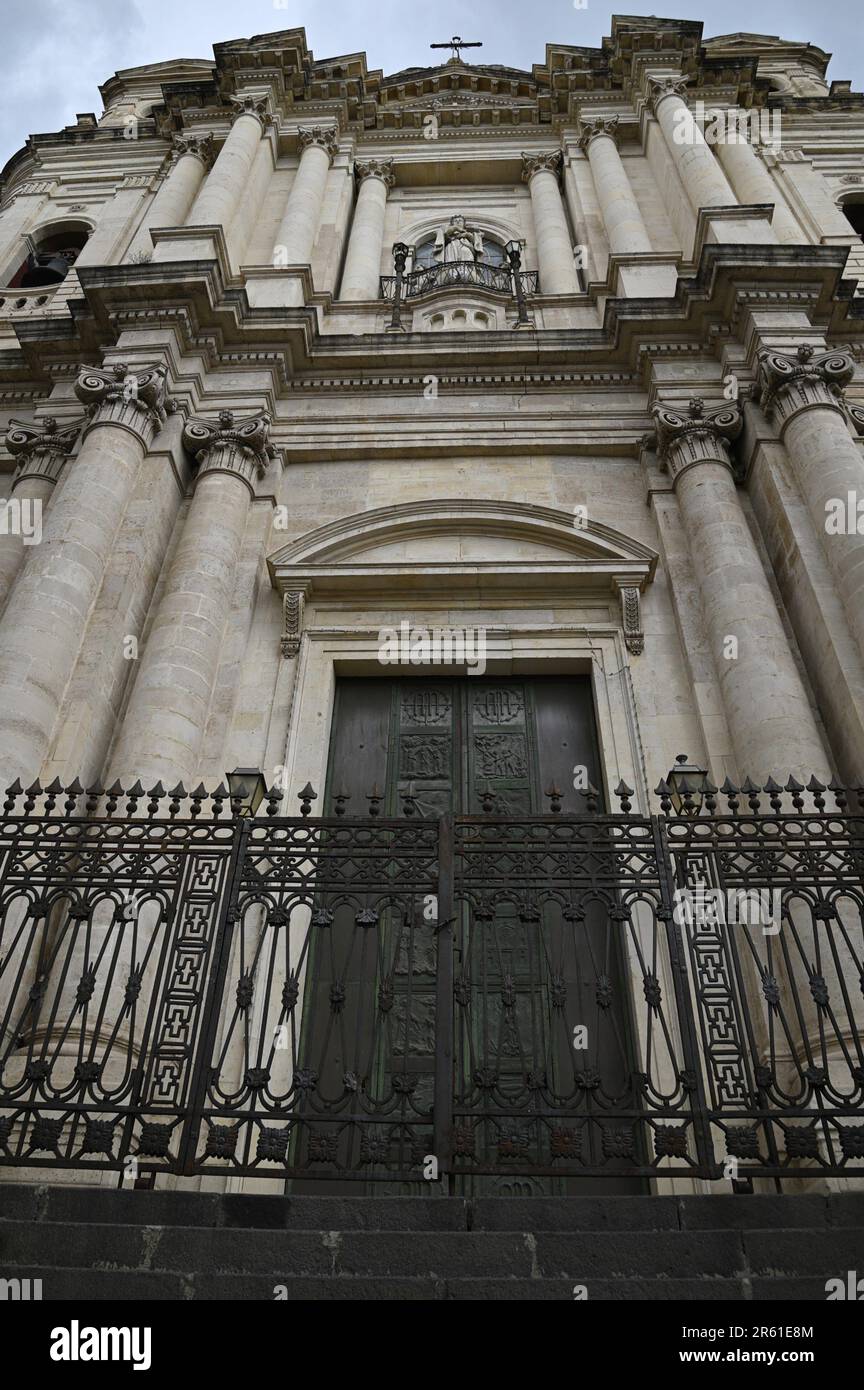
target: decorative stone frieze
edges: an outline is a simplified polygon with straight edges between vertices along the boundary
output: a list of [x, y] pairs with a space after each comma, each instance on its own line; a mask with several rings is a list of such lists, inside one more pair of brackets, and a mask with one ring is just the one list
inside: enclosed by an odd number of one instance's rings
[[782, 427], [803, 410], [826, 406], [841, 411], [842, 392], [854, 375], [854, 361], [850, 354], [842, 351], [817, 352], [810, 344], [802, 344], [793, 355], [773, 349], [766, 349], [759, 353], [757, 385], [758, 400], [768, 419], [775, 418]]
[[645, 642], [641, 614], [641, 600], [639, 587], [623, 580], [615, 580], [621, 606], [622, 626], [625, 643], [628, 651], [634, 655], [642, 655]]
[[234, 474], [245, 483], [253, 495], [255, 480], [263, 474], [276, 451], [268, 442], [270, 415], [262, 414], [237, 422], [232, 411], [223, 409], [215, 422], [195, 417], [186, 422], [182, 435], [183, 446], [191, 453], [198, 464], [198, 479], [207, 473], [220, 472]]
[[86, 435], [97, 425], [112, 424], [130, 430], [147, 448], [165, 421], [167, 408], [173, 406], [167, 395], [166, 369], [160, 365], [132, 370], [125, 364], [119, 363], [107, 368], [83, 367], [74, 386], [75, 394], [87, 410], [88, 421], [85, 430]]
[[45, 416], [39, 421], [30, 424], [11, 419], [4, 440], [7, 451], [19, 462], [13, 482], [13, 487], [25, 478], [42, 478], [56, 483], [65, 462], [75, 445], [84, 423], [84, 418], [59, 425], [55, 416]]
[[386, 185], [387, 189], [391, 189], [395, 183], [395, 178], [392, 159], [368, 159], [360, 161], [355, 161], [354, 170], [358, 184], [362, 185], [364, 181], [370, 178], [376, 178]]
[[729, 446], [740, 434], [743, 423], [741, 412], [735, 404], [725, 403], [707, 408], [701, 397], [690, 398], [686, 412], [674, 406], [658, 404], [651, 409], [656, 429], [659, 456], [675, 481], [685, 470], [702, 463], [723, 463], [733, 472], [733, 467]]
[[338, 150], [338, 146], [335, 129], [331, 127], [314, 126], [309, 128], [299, 127], [298, 132], [298, 145], [301, 152], [311, 146], [316, 146], [324, 150], [328, 154], [331, 165]]

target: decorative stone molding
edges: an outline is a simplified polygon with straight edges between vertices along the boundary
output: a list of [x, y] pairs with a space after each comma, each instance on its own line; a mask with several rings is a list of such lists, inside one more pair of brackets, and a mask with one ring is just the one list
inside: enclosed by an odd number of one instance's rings
[[85, 421], [83, 417], [59, 427], [56, 417], [48, 415], [33, 423], [10, 420], [4, 440], [7, 451], [19, 461], [12, 487], [26, 477], [40, 477], [56, 483], [67, 457], [73, 449]]
[[794, 355], [774, 349], [764, 349], [759, 353], [756, 391], [758, 401], [768, 419], [776, 418], [782, 426], [804, 410], [816, 407], [827, 407], [842, 411], [842, 392], [854, 375], [854, 359], [848, 352], [836, 350], [817, 354], [812, 345], [801, 344]]
[[641, 655], [644, 649], [644, 635], [641, 619], [641, 604], [640, 589], [631, 583], [623, 580], [615, 580], [620, 599], [623, 631], [626, 648], [632, 655]]
[[734, 472], [729, 447], [740, 433], [743, 423], [741, 412], [735, 404], [727, 403], [706, 408], [703, 399], [696, 396], [689, 401], [686, 413], [675, 406], [656, 404], [651, 411], [655, 424], [659, 456], [675, 482], [686, 469], [702, 463], [723, 463]]
[[583, 119], [580, 135], [577, 140], [578, 146], [587, 151], [588, 146], [595, 137], [604, 136], [612, 139], [618, 145], [620, 134], [619, 117], [615, 115], [610, 117], [601, 116]]
[[390, 189], [395, 185], [395, 178], [392, 159], [370, 159], [355, 162], [354, 169], [358, 184], [371, 177], [378, 178]]
[[286, 658], [292, 658], [298, 655], [301, 643], [303, 619], [308, 586], [305, 585], [296, 589], [287, 589], [283, 590], [282, 617], [282, 630], [280, 644], [282, 656]]
[[262, 131], [266, 131], [273, 122], [273, 117], [269, 110], [267, 98], [248, 95], [242, 96], [232, 96], [228, 98], [229, 105], [233, 110], [231, 121], [232, 126], [241, 116], [248, 115], [253, 116], [259, 121]]
[[851, 423], [857, 434], [864, 435], [864, 406], [847, 405], [847, 412]]
[[687, 89], [690, 79], [685, 76], [668, 76], [661, 78], [648, 77], [648, 99], [652, 109], [656, 113], [657, 107], [662, 100], [670, 96], [676, 96], [686, 101]]
[[173, 154], [172, 165], [185, 155], [191, 155], [200, 159], [207, 171], [212, 167], [216, 156], [214, 138], [212, 132], [205, 135], [196, 135], [185, 133], [172, 135]]
[[301, 152], [311, 145], [315, 145], [325, 150], [329, 157], [331, 166], [338, 150], [335, 128], [316, 126], [309, 128], [299, 127], [298, 132], [298, 145]]
[[88, 417], [85, 434], [96, 425], [113, 424], [129, 430], [148, 448], [156, 434], [165, 421], [166, 411], [174, 406], [167, 395], [166, 369], [162, 365], [132, 370], [125, 364], [119, 363], [107, 368], [89, 367], [82, 368], [75, 383], [75, 394], [86, 408]]
[[12, 198], [28, 196], [44, 196], [50, 194], [55, 186], [55, 180], [26, 180], [16, 187], [11, 193]]
[[268, 442], [271, 419], [267, 413], [250, 417], [236, 424], [232, 410], [222, 410], [215, 423], [195, 416], [186, 422], [182, 434], [182, 443], [198, 464], [198, 479], [205, 473], [226, 472], [239, 477], [254, 495], [255, 480], [263, 474], [276, 451]]
[[522, 151], [522, 181], [528, 183], [537, 172], [551, 172], [557, 180], [560, 176], [563, 160], [562, 151], [552, 151], [536, 154], [528, 154]]

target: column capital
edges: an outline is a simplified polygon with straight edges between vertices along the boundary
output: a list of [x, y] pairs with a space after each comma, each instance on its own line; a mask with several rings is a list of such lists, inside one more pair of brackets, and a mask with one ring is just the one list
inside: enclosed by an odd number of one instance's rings
[[648, 98], [650, 106], [655, 113], [660, 102], [670, 96], [677, 96], [686, 102], [687, 93], [686, 89], [690, 81], [689, 77], [668, 75], [662, 78], [648, 77]]
[[60, 424], [55, 416], [47, 415], [40, 420], [33, 422], [10, 421], [4, 440], [7, 450], [19, 463], [13, 480], [12, 487], [26, 477], [37, 477], [56, 482], [67, 458], [74, 446], [85, 422], [85, 417]]
[[837, 350], [818, 353], [811, 344], [801, 344], [793, 354], [770, 348], [759, 352], [756, 391], [758, 401], [768, 419], [776, 416], [782, 426], [806, 409], [822, 406], [840, 410], [843, 390], [854, 375], [854, 360], [849, 353]]
[[335, 128], [316, 126], [308, 128], [298, 127], [298, 145], [302, 153], [305, 149], [313, 145], [322, 148], [328, 155], [331, 166], [338, 150]]
[[263, 133], [275, 120], [270, 112], [266, 97], [255, 96], [251, 94], [228, 97], [228, 104], [235, 109], [231, 121], [232, 127], [241, 116], [248, 115], [257, 119]]
[[740, 409], [736, 405], [727, 402], [706, 408], [703, 398], [695, 397], [690, 399], [686, 412], [675, 405], [656, 404], [651, 411], [655, 424], [658, 446], [658, 454], [675, 482], [686, 469], [702, 463], [721, 463], [733, 471], [729, 446], [741, 432], [743, 421]]
[[368, 178], [379, 178], [389, 190], [395, 185], [395, 177], [392, 159], [373, 159], [355, 161], [354, 171], [359, 185]]
[[602, 136], [612, 139], [617, 147], [620, 136], [619, 118], [616, 114], [611, 117], [599, 116], [582, 120], [581, 132], [577, 140], [579, 147], [587, 151], [588, 147], [594, 138]]
[[529, 183], [534, 175], [539, 172], [550, 172], [557, 178], [560, 176], [563, 160], [562, 152], [559, 150], [533, 154], [522, 153], [522, 181]]
[[215, 160], [216, 155], [213, 134], [197, 135], [184, 132], [172, 135], [172, 167], [182, 156], [191, 155], [200, 159], [207, 171], [211, 168]]
[[96, 425], [113, 424], [131, 431], [147, 449], [165, 421], [167, 411], [174, 404], [167, 395], [166, 368], [161, 365], [131, 369], [123, 362], [107, 367], [82, 367], [74, 386], [75, 394], [87, 410], [86, 434]]
[[187, 420], [182, 433], [182, 444], [198, 463], [198, 478], [209, 472], [227, 472], [239, 477], [254, 495], [254, 480], [263, 474], [276, 451], [268, 442], [271, 418], [266, 412], [237, 422], [233, 411], [223, 409], [213, 421], [196, 416]]

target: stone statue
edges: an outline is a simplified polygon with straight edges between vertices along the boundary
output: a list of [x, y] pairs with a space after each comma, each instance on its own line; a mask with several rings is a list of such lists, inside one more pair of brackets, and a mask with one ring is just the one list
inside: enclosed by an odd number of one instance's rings
[[434, 258], [440, 264], [459, 262], [478, 263], [483, 257], [483, 240], [481, 232], [476, 229], [469, 228], [463, 215], [455, 214], [447, 226], [439, 229], [435, 237]]

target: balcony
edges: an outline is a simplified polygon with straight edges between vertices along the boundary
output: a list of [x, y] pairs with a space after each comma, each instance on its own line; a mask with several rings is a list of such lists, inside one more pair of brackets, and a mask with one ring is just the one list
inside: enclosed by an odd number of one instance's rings
[[[431, 292], [458, 286], [484, 289], [495, 294], [512, 298], [516, 297], [515, 272], [508, 266], [465, 261], [447, 263], [415, 269], [401, 277], [402, 287], [401, 297], [403, 301], [418, 298]], [[518, 271], [523, 296], [535, 295], [539, 292], [538, 271]], [[391, 302], [396, 296], [397, 276], [387, 276], [380, 279], [380, 298]]]

